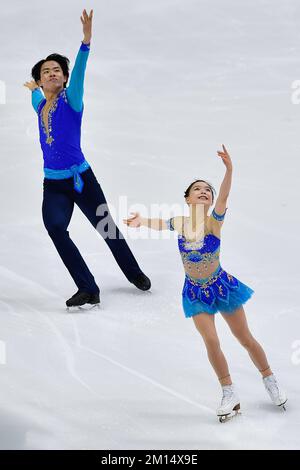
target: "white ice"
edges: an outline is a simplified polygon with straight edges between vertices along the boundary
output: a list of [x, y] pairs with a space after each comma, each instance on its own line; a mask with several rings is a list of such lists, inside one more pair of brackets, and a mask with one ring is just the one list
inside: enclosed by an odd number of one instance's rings
[[[226, 0], [113, 0], [107, 1], [54, 0], [47, 4], [32, 0], [12, 0], [1, 6], [0, 56], [0, 79], [7, 89], [0, 105], [1, 268], [0, 449], [299, 449], [300, 338], [299, 295], [299, 197], [300, 111], [293, 83], [300, 78], [300, 5], [298, 0]], [[85, 83], [85, 108], [82, 132], [82, 148], [95, 173], [142, 269], [153, 280], [151, 292], [139, 291], [124, 278], [104, 242], [76, 207], [69, 230], [101, 287], [101, 310], [74, 314], [67, 313], [63, 303], [77, 290], [43, 227], [41, 212], [43, 167], [35, 114], [31, 106], [29, 91], [21, 85], [30, 78], [31, 66], [51, 52], [61, 52], [73, 62], [83, 36], [79, 16], [83, 8], [94, 8], [94, 30]], [[221, 342], [241, 398], [242, 417], [223, 425], [218, 423], [215, 412], [222, 394], [192, 320], [185, 319], [181, 306], [181, 291], [184, 275], [174, 236], [157, 240], [121, 225], [124, 217], [140, 203], [145, 217], [152, 203], [166, 205], [179, 204], [184, 211], [183, 190], [196, 177], [206, 178], [219, 188], [226, 168], [215, 153], [222, 143], [228, 146], [234, 165], [233, 183], [222, 235], [221, 265], [256, 291], [245, 307], [252, 332], [264, 346], [273, 370], [290, 397], [286, 414], [272, 406], [259, 375], [242, 346], [234, 338], [220, 315], [216, 319]]]

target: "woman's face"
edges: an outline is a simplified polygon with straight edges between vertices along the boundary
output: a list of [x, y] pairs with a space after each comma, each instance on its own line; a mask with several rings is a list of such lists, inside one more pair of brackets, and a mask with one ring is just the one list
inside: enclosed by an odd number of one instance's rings
[[189, 196], [185, 199], [188, 204], [202, 204], [208, 207], [212, 205], [212, 191], [207, 183], [200, 181], [202, 182], [195, 182], [192, 186], [189, 192]]

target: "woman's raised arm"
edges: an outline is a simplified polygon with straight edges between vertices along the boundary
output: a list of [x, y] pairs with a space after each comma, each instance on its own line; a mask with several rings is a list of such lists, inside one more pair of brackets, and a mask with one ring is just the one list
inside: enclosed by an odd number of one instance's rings
[[232, 162], [229, 154], [227, 150], [223, 144], [223, 151], [218, 151], [218, 156], [220, 156], [226, 168], [226, 172], [222, 183], [220, 187], [220, 190], [217, 198], [216, 203], [214, 208], [216, 213], [221, 215], [225, 213], [227, 201], [230, 192], [232, 179]]

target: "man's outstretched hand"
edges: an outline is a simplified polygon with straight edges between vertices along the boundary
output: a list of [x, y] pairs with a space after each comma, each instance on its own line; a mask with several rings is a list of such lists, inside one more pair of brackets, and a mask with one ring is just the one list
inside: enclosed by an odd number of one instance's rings
[[33, 80], [29, 81], [24, 83], [25, 88], [26, 87], [30, 90], [32, 91], [37, 88], [39, 88], [38, 84]]
[[80, 18], [83, 26], [83, 32], [84, 36], [83, 43], [85, 44], [89, 44], [92, 36], [92, 24], [93, 14], [93, 10], [91, 10], [89, 15], [88, 15], [86, 10], [84, 9], [82, 14]]

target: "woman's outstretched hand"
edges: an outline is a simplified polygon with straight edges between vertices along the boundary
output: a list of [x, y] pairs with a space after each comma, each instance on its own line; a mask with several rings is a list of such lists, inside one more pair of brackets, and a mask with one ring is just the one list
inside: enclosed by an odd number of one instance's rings
[[217, 154], [221, 157], [223, 162], [225, 165], [227, 170], [232, 170], [232, 162], [229, 154], [227, 150], [223, 144], [222, 143], [223, 151], [218, 151]]
[[89, 44], [92, 36], [92, 24], [93, 14], [93, 10], [91, 10], [89, 15], [88, 15], [86, 10], [84, 9], [82, 14], [80, 18], [83, 26], [83, 32], [84, 36], [83, 43], [88, 44]]
[[38, 84], [33, 80], [32, 80], [28, 82], [23, 83], [25, 84], [23, 85], [28, 88], [28, 89], [32, 91], [37, 88], [39, 88]]
[[132, 217], [127, 219], [123, 219], [124, 224], [125, 224], [130, 227], [134, 228], [135, 227], [140, 227], [142, 219], [139, 213], [137, 212], [133, 213], [130, 213], [134, 215]]

